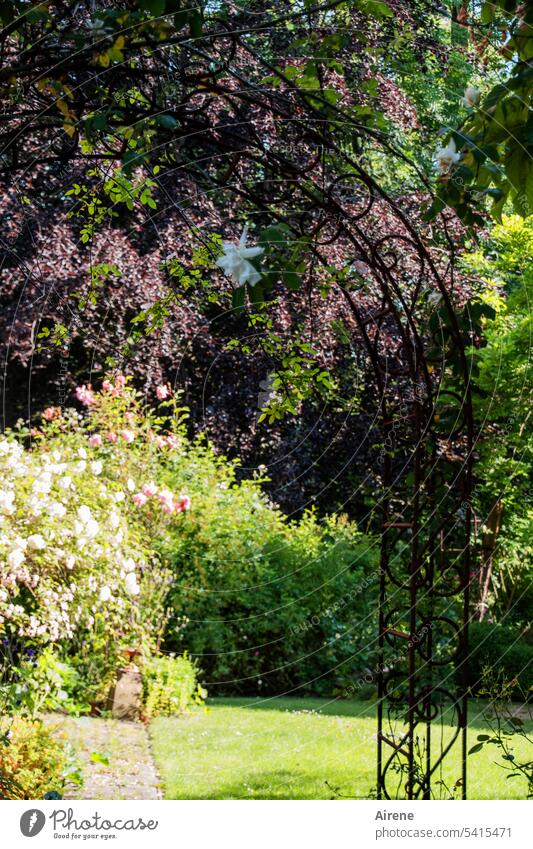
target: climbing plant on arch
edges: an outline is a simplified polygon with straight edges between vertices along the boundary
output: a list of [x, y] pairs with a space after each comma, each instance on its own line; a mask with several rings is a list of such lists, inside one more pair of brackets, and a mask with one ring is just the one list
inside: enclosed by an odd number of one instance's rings
[[[422, 14], [442, 16], [440, 4], [388, 4], [369, 0], [292, 3], [189, 6], [173, 0], [142, 1], [120, 11], [106, 3], [68, 8], [55, 15], [45, 3], [30, 10], [17, 3], [3, 3], [1, 80], [13, 110], [1, 136], [3, 173], [28, 206], [43, 179], [70, 198], [69, 214], [80, 219], [80, 238], [89, 248], [95, 231], [123, 211], [142, 211], [158, 224], [171, 211], [204, 254], [204, 267], [215, 269], [221, 253], [220, 241], [237, 242], [237, 227], [210, 234], [198, 230], [189, 206], [180, 199], [180, 180], [188, 180], [231, 218], [250, 223], [249, 245], [257, 242], [263, 251], [246, 255], [254, 270], [233, 280], [232, 309], [269, 329], [268, 317], [282, 287], [312, 305], [315, 292], [340, 299], [346, 307], [345, 330], [365, 357], [374, 380], [374, 411], [381, 428], [378, 505], [381, 537], [377, 794], [380, 798], [433, 798], [466, 795], [466, 753], [469, 592], [473, 564], [471, 502], [476, 424], [473, 418], [470, 349], [480, 343], [486, 307], [469, 299], [459, 282], [455, 260], [466, 228], [482, 225], [485, 199], [517, 194], [511, 180], [493, 176], [507, 153], [501, 149], [520, 124], [522, 113], [513, 106], [510, 132], [489, 149], [483, 148], [483, 134], [495, 127], [472, 116], [470, 133], [454, 133], [456, 157], [436, 183], [425, 162], [397, 143], [385, 115], [376, 105], [371, 56], [383, 58], [384, 44], [414, 32]], [[295, 407], [290, 387], [310, 392], [305, 358], [275, 381], [277, 411]], [[449, 751], [460, 748], [462, 767], [451, 789], [444, 783], [442, 769]], [[179, 297], [179, 266], [167, 263], [169, 290]], [[526, 50], [520, 17], [509, 49]], [[478, 23], [488, 35], [500, 25], [499, 17], [485, 15]], [[530, 85], [519, 57], [516, 89]], [[434, 733], [439, 724], [453, 727], [451, 735]], [[483, 168], [470, 167], [481, 149]], [[505, 2], [497, 14], [513, 18]], [[507, 94], [500, 91], [492, 99], [505, 101]]]

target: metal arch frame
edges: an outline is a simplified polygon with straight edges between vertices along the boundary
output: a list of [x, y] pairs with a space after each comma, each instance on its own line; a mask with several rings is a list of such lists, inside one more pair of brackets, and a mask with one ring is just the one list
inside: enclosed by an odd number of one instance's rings
[[[400, 204], [387, 194], [358, 160], [339, 147], [333, 131], [334, 121], [350, 126], [352, 134], [386, 145], [386, 141], [316, 92], [306, 94], [261, 56], [225, 21], [217, 31], [176, 48], [193, 59], [196, 74], [187, 74], [187, 61], [175, 70], [175, 83], [183, 98], [175, 110], [184, 138], [178, 167], [204, 185], [233, 193], [272, 220], [284, 221], [296, 236], [305, 236], [311, 256], [326, 267], [328, 245], [339, 240], [369, 268], [375, 285], [369, 299], [363, 302], [355, 295], [356, 272], [351, 281], [334, 283], [353, 318], [374, 374], [383, 434], [379, 627], [377, 798], [430, 798], [459, 792], [466, 799], [467, 657], [472, 510], [471, 505], [474, 423], [465, 340], [459, 328], [450, 292], [454, 269], [440, 270], [425, 240]], [[459, 422], [445, 441], [435, 416], [439, 391], [432, 360], [434, 341], [427, 336], [423, 312], [423, 286], [438, 290], [450, 330], [451, 344], [460, 361], [461, 386], [454, 405]], [[284, 91], [260, 87], [243, 77], [237, 58], [243, 54], [283, 82]], [[453, 744], [462, 746], [462, 774], [451, 791], [437, 776]], [[261, 113], [277, 123], [287, 143], [283, 151], [266, 146], [254, 122]], [[387, 209], [396, 230], [391, 236], [370, 235], [367, 224], [378, 209]], [[432, 731], [447, 709], [452, 711], [456, 727], [453, 737], [436, 748]], [[227, 156], [231, 165], [222, 177], [208, 166], [209, 157]], [[230, 111], [231, 119], [212, 126], [217, 104]], [[271, 179], [255, 185], [249, 174], [258, 164]], [[217, 74], [222, 70], [236, 84], [232, 89], [220, 84]], [[391, 358], [387, 349], [391, 335], [400, 340], [400, 347]], [[401, 267], [407, 256], [418, 272]], [[196, 154], [200, 147], [205, 158], [200, 171]], [[391, 662], [389, 655], [398, 648], [403, 654]]]

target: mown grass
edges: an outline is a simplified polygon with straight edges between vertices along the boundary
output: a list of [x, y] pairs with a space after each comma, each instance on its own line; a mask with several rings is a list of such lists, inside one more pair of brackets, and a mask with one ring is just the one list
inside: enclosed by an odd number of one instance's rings
[[[375, 705], [368, 702], [286, 698], [266, 699], [218, 698], [209, 701], [207, 709], [182, 718], [156, 718], [151, 725], [152, 745], [157, 766], [164, 784], [166, 799], [327, 799], [334, 796], [333, 788], [341, 795], [367, 798], [375, 784], [376, 732]], [[495, 763], [502, 758], [494, 746], [489, 746], [469, 758], [469, 799], [517, 799], [525, 796], [525, 783], [519, 778], [507, 780], [505, 771]], [[477, 735], [488, 732], [477, 705], [470, 709], [468, 746], [475, 745]], [[449, 756], [443, 778], [448, 786], [452, 786], [460, 775], [459, 751]], [[526, 742], [515, 747], [517, 757], [529, 758]], [[443, 726], [444, 739], [451, 735], [451, 726]]]

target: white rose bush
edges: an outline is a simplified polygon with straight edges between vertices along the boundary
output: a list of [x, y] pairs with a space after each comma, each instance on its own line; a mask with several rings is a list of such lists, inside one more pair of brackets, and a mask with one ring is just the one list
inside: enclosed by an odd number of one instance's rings
[[40, 651], [49, 646], [71, 661], [86, 679], [86, 689], [94, 700], [103, 699], [123, 660], [122, 649], [134, 645], [147, 657], [157, 651], [167, 617], [165, 602], [172, 576], [153, 550], [153, 538], [181, 520], [191, 504], [188, 494], [173, 492], [157, 480], [168, 455], [179, 449], [181, 438], [181, 413], [170, 390], [161, 388], [157, 414], [141, 407], [136, 393], [121, 374], [104, 381], [100, 393], [87, 386], [79, 387], [75, 396], [85, 411], [45, 409], [42, 426], [29, 431], [23, 427], [0, 438], [0, 638], [7, 649]]

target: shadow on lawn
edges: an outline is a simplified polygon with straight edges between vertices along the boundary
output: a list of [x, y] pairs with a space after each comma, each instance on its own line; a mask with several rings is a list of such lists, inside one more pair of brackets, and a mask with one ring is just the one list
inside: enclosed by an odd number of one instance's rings
[[[302, 713], [307, 712], [313, 712], [331, 716], [359, 718], [377, 718], [377, 701], [359, 701], [344, 699], [326, 699], [311, 697], [294, 698], [281, 696], [221, 697], [208, 698], [207, 704], [221, 707], [242, 708], [262, 711]], [[487, 721], [483, 714], [490, 708], [489, 701], [471, 698], [469, 702], [468, 719], [468, 727], [474, 729], [487, 729]], [[449, 707], [444, 714], [445, 724], [454, 725], [452, 711]], [[517, 712], [521, 711], [521, 707], [517, 702], [516, 707]], [[533, 713], [530, 720], [533, 726]]]
[[329, 799], [333, 795], [323, 779], [285, 769], [252, 772], [240, 775], [237, 781], [221, 781], [211, 792], [207, 791], [202, 793], [198, 798], [206, 800], [240, 800], [244, 799], [259, 800], [304, 800], [320, 798]]

